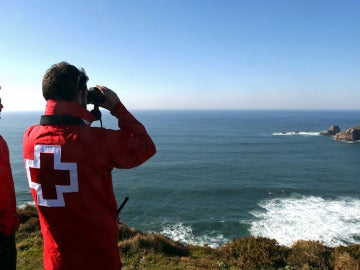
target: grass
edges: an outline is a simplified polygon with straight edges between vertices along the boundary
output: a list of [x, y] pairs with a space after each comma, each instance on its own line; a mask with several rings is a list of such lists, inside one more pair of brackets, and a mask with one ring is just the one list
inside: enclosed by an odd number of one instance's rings
[[[233, 239], [230, 243], [215, 249], [205, 246], [184, 245], [157, 233], [146, 233], [128, 227], [124, 224], [119, 224], [120, 235], [118, 245], [123, 263], [123, 270], [159, 270], [166, 269], [189, 270], [202, 269], [211, 270], [260, 269], [269, 270], [273, 269], [284, 270], [310, 270], [319, 269], [350, 270], [360, 270], [360, 245], [354, 245], [334, 247], [328, 247], [317, 241], [298, 241], [291, 247], [280, 246], [275, 240], [261, 237], [245, 237], [238, 239]], [[34, 206], [29, 205], [19, 210], [21, 224], [16, 235], [18, 255], [18, 270], [43, 270], [42, 255], [43, 240], [41, 234], [37, 212]]]

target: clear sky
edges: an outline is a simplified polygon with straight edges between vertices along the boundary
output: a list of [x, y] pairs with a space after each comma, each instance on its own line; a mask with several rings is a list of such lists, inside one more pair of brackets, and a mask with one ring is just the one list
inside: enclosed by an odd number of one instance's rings
[[116, 91], [128, 109], [355, 109], [360, 110], [360, 0], [131, 0], [68, 0], [64, 1], [32, 0], [0, 0], [0, 74], [1, 96], [6, 110], [43, 110], [45, 104], [41, 91], [42, 78], [46, 70], [53, 64], [64, 60], [78, 67], [84, 67], [90, 78], [88, 86], [103, 84]]

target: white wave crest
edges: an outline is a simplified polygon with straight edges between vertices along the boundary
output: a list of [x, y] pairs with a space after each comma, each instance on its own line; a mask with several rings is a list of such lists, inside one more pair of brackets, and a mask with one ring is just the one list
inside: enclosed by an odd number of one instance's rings
[[271, 134], [274, 136], [320, 136], [321, 134], [321, 132], [316, 132], [300, 131], [301, 132], [294, 131], [290, 131], [288, 132], [275, 132]]
[[18, 208], [22, 209], [26, 207], [28, 205], [35, 206], [35, 202], [33, 201], [28, 201], [30, 202], [26, 202], [22, 204], [17, 206]]
[[306, 197], [275, 199], [265, 201], [260, 204], [264, 211], [253, 211], [251, 214], [255, 216], [256, 220], [251, 223], [250, 233], [255, 236], [261, 236], [276, 239], [279, 244], [290, 246], [298, 240], [318, 240], [329, 246], [333, 246], [346, 245], [354, 243], [360, 243], [360, 199], [354, 198], [346, 198], [334, 200], [328, 200], [318, 197], [311, 196]]
[[202, 246], [207, 245], [213, 248], [217, 247], [228, 241], [223, 235], [213, 232], [208, 235], [194, 236], [191, 226], [184, 225], [183, 223], [171, 223], [173, 224], [168, 224], [164, 226], [160, 233], [174, 240], [185, 244], [189, 244]]

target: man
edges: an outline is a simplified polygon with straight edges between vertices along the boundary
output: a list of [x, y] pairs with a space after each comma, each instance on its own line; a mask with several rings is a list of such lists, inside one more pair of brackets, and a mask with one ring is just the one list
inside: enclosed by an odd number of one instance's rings
[[[9, 152], [8, 145], [0, 134], [0, 270], [11, 270], [16, 269], [16, 265], [17, 255], [15, 241], [15, 230], [19, 224], [19, 219], [16, 210], [16, 201], [14, 185], [10, 163]], [[0, 97], [0, 114], [3, 107]]]
[[125, 108], [115, 92], [103, 86], [96, 86], [106, 98], [99, 106], [106, 109], [118, 120], [119, 131], [89, 126], [95, 118], [86, 108], [88, 92], [86, 83], [88, 78], [83, 69], [79, 71], [75, 66], [62, 62], [50, 67], [44, 76], [42, 85], [43, 95], [47, 102], [45, 112], [40, 124], [29, 128], [25, 133], [23, 146], [25, 163], [29, 185], [38, 210], [44, 242], [44, 270], [55, 269], [68, 270], [81, 269], [97, 269], [117, 270], [122, 268], [117, 243], [118, 236], [117, 219], [117, 206], [113, 190], [111, 172], [113, 168], [132, 168], [143, 163], [156, 153], [155, 146], [143, 125]]

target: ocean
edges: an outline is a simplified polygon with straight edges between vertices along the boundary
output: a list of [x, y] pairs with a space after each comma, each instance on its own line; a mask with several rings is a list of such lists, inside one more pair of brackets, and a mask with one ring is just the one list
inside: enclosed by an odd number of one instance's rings
[[[148, 232], [159, 232], [175, 240], [185, 243], [215, 247], [221, 246], [236, 238], [252, 235], [274, 238], [282, 245], [290, 246], [297, 240], [318, 240], [329, 246], [347, 245], [360, 242], [360, 142], [348, 143], [334, 140], [330, 137], [319, 134], [333, 125], [338, 125], [343, 130], [360, 124], [360, 111], [237, 111], [133, 111], [134, 115], [145, 125], [157, 147], [157, 154], [145, 164], [130, 170], [113, 169], [113, 179], [115, 194], [119, 205], [127, 195], [129, 200], [121, 212], [121, 220], [131, 227]], [[4, 112], [0, 124], [0, 132], [9, 144], [18, 205], [22, 206], [32, 201], [26, 178], [22, 153], [22, 139], [25, 128], [39, 122], [40, 112]], [[103, 127], [116, 129], [116, 119], [103, 111]], [[93, 126], [100, 126], [96, 121]]]

